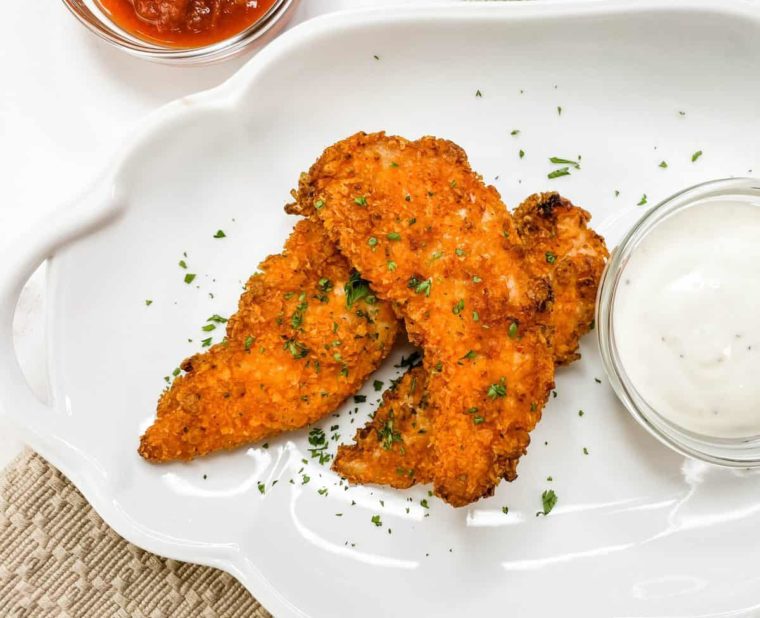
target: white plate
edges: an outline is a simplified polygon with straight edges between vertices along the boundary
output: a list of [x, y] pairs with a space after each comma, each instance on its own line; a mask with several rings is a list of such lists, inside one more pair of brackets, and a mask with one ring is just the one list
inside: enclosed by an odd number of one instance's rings
[[[151, 466], [136, 456], [137, 437], [150, 420], [164, 379], [183, 357], [199, 349], [200, 328], [210, 314], [232, 312], [242, 283], [265, 255], [278, 251], [293, 221], [281, 211], [299, 175], [327, 145], [359, 129], [451, 137], [469, 152], [474, 167], [495, 183], [511, 206], [534, 190], [557, 189], [590, 210], [611, 246], [641, 213], [642, 193], [653, 203], [681, 188], [714, 177], [745, 174], [760, 163], [760, 12], [749, 3], [686, 1], [678, 3], [502, 3], [333, 15], [305, 24], [279, 39], [221, 88], [171, 104], [148, 120], [90, 191], [2, 258], [7, 271], [0, 288], [0, 390], [5, 414], [24, 428], [32, 445], [73, 480], [100, 514], [125, 538], [153, 552], [228, 569], [278, 616], [556, 615], [581, 605], [585, 616], [715, 615], [760, 604], [760, 478], [756, 473], [720, 470], [685, 460], [659, 446], [624, 412], [603, 380], [594, 339], [584, 341], [584, 360], [557, 374], [558, 397], [550, 401], [516, 482], [500, 486], [495, 497], [457, 511], [433, 499], [428, 510], [419, 505], [427, 487], [405, 492], [374, 488], [343, 489], [334, 474], [308, 457], [305, 431], [273, 440], [269, 449], [251, 448], [182, 465]], [[35, 265], [53, 255], [50, 277], [50, 375], [53, 386], [49, 408], [30, 397], [10, 345], [13, 307], [20, 287]], [[549, 156], [582, 157], [582, 169], [556, 181], [547, 179]], [[542, 490], [554, 488], [560, 502], [550, 516], [537, 518]], [[339, 424], [344, 441], [354, 433], [346, 405], [340, 419], [326, 418], [321, 427]], [[183, 284], [183, 252], [199, 287]], [[376, 397], [369, 386], [360, 419], [369, 413]], [[301, 485], [302, 457], [311, 483]], [[384, 380], [395, 373], [390, 362], [380, 373]], [[220, 227], [228, 238], [211, 238]], [[369, 520], [380, 514], [382, 528]]]

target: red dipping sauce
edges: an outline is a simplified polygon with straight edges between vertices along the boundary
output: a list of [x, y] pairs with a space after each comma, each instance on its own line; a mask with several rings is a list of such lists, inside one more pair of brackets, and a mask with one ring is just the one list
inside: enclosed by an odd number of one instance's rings
[[195, 48], [213, 44], [238, 34], [256, 22], [270, 10], [277, 0], [96, 0], [102, 9], [120, 28], [141, 39], [167, 46], [181, 48]]

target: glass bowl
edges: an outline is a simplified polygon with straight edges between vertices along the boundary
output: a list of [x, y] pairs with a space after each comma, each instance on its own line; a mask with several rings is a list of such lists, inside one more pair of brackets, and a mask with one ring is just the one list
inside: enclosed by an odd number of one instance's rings
[[714, 464], [730, 467], [760, 467], [760, 435], [738, 438], [719, 438], [695, 433], [674, 423], [660, 414], [647, 403], [630, 379], [621, 361], [615, 339], [614, 321], [616, 296], [628, 261], [644, 238], [660, 223], [673, 214], [699, 204], [718, 199], [747, 202], [760, 207], [760, 179], [738, 178], [711, 181], [691, 187], [672, 196], [649, 210], [633, 227], [613, 251], [602, 277], [598, 292], [596, 314], [597, 333], [604, 369], [615, 392], [626, 408], [643, 427], [658, 440], [681, 454]]
[[103, 11], [94, 0], [62, 0], [67, 7], [78, 20], [92, 32], [112, 45], [135, 56], [157, 62], [173, 64], [206, 64], [232, 57], [255, 45], [259, 46], [270, 40], [280, 32], [292, 15], [300, 0], [276, 0], [270, 10], [256, 22], [236, 35], [214, 44], [190, 48], [182, 48], [166, 46], [138, 38], [115, 24]]

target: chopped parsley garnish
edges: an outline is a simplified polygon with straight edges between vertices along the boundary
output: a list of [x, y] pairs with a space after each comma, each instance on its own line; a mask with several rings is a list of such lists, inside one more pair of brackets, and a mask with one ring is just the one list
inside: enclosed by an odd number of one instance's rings
[[393, 168], [398, 168], [399, 166], [399, 164], [395, 162], [391, 162], [390, 167]]
[[216, 325], [212, 323], [203, 326], [201, 330], [205, 332], [210, 332], [216, 329]]
[[583, 447], [583, 454], [585, 455], [589, 455], [589, 451], [588, 451], [587, 447]]
[[387, 268], [389, 272], [394, 272], [397, 268], [397, 264], [393, 261], [388, 261], [387, 264]]
[[225, 318], [217, 314], [214, 314], [207, 319], [207, 322], [211, 322], [219, 324], [227, 323], [225, 322], [229, 321]]
[[311, 448], [308, 449], [311, 457], [314, 458], [318, 458], [320, 465], [323, 465], [331, 459], [331, 455], [326, 452], [327, 446], [327, 440], [324, 431], [320, 428], [315, 427], [311, 429], [308, 436], [308, 440]]
[[465, 304], [463, 299], [461, 299], [453, 306], [452, 310], [453, 314], [458, 315], [461, 313], [464, 308]]
[[449, 182], [451, 188], [456, 188], [457, 184], [457, 181], [455, 180], [451, 180], [450, 183]]
[[377, 527], [381, 527], [382, 525], [382, 521], [380, 516], [378, 515], [373, 515], [371, 518], [371, 522]]
[[433, 261], [440, 259], [443, 255], [442, 251], [439, 250], [432, 253], [431, 256], [430, 260]]
[[402, 438], [399, 432], [394, 430], [394, 413], [391, 411], [388, 416], [383, 425], [382, 428], [377, 431], [378, 440], [381, 442], [382, 446], [385, 450], [390, 450], [395, 442], [402, 442]]
[[476, 97], [481, 97], [483, 96], [481, 91], [478, 89], [475, 94]]
[[260, 482], [257, 485], [258, 489], [261, 494], [264, 494], [265, 492], [265, 484]]
[[173, 376], [176, 377], [181, 373], [181, 369], [179, 368], [175, 368], [175, 369], [172, 373]]
[[364, 196], [359, 196], [355, 198], [354, 199], [354, 203], [361, 206], [366, 206], [367, 202], [366, 197]]
[[509, 510], [510, 509], [506, 506], [503, 506], [501, 510], [504, 515], [508, 514]]
[[473, 311], [472, 314], [473, 321], [479, 321], [479, 314], [477, 311]]
[[580, 163], [576, 161], [568, 159], [553, 156], [549, 158], [551, 163], [563, 165], [569, 165], [575, 167], [575, 169], [580, 169]]
[[557, 106], [557, 110], [559, 116], [560, 115], [562, 114], [562, 108], [561, 106]]
[[305, 312], [308, 306], [305, 293], [301, 293], [299, 296], [299, 303], [291, 317], [291, 327], [295, 330], [299, 330], [302, 326], [303, 321]]
[[422, 281], [418, 283], [414, 289], [415, 293], [420, 294], [425, 294], [428, 298], [430, 295], [432, 284], [432, 277]]
[[187, 265], [185, 261], [186, 260], [180, 260], [178, 264], [181, 268], [186, 269], [187, 269]]
[[353, 270], [348, 281], [344, 287], [346, 298], [346, 304], [348, 308], [352, 308], [353, 304], [362, 299], [366, 299], [367, 302], [371, 302], [370, 298], [374, 300], [369, 287], [369, 284], [366, 280], [362, 279], [357, 271]]
[[318, 288], [323, 292], [329, 292], [333, 287], [332, 281], [326, 278], [321, 278], [318, 283]]
[[552, 179], [564, 176], [570, 175], [569, 169], [568, 167], [564, 167], [553, 171], [546, 176], [550, 179]]
[[478, 283], [482, 282], [482, 278], [476, 275], [472, 277], [472, 282], [474, 283]]
[[196, 274], [187, 273], [184, 278], [184, 282], [187, 284], [191, 284], [195, 279], [196, 278]]
[[614, 191], [615, 197], [618, 197], [620, 195], [620, 191], [618, 190], [616, 190]]
[[374, 247], [376, 246], [378, 242], [377, 238], [373, 237], [370, 237], [368, 240], [368, 244], [370, 247]]
[[226, 237], [226, 235], [224, 231], [220, 229], [212, 236], [217, 239], [224, 238]]
[[376, 392], [377, 392], [381, 391], [384, 384], [383, 381], [379, 380], [374, 380], [373, 383], [373, 387]]
[[645, 194], [643, 194], [640, 200], [637, 205], [639, 205], [639, 206], [647, 204], [647, 195]]
[[668, 166], [667, 162], [663, 160], [659, 163], [659, 167], [664, 169], [667, 168], [668, 168]]
[[311, 479], [309, 476], [304, 474], [303, 476], [302, 474], [302, 485], [304, 485], [308, 483]]
[[420, 504], [423, 508], [428, 509], [430, 508], [427, 499], [422, 499], [420, 502]]
[[366, 402], [367, 397], [364, 395], [354, 395], [353, 398], [355, 403], [362, 403]]
[[314, 202], [314, 208], [318, 210], [324, 207], [325, 203], [324, 200], [320, 199], [319, 199]]
[[396, 232], [391, 232], [386, 235], [386, 236], [388, 240], [395, 241], [399, 241], [401, 238], [400, 234]]
[[579, 417], [583, 417], [584, 416], [584, 412], [581, 408], [581, 410], [579, 410], [578, 415]]
[[677, 113], [681, 116], [685, 116], [686, 114], [686, 112], [684, 111], [680, 111]]
[[518, 153], [520, 159], [524, 158], [525, 154], [525, 151], [522, 149], [520, 149]]
[[414, 367], [421, 363], [421, 356], [418, 351], [414, 351], [407, 357], [402, 356], [401, 360], [398, 365], [393, 366], [396, 368]]
[[153, 302], [154, 301], [150, 299], [146, 299], [145, 301], [145, 305], [148, 306], [150, 306]]
[[549, 251], [548, 250], [545, 254], [546, 263], [553, 264], [556, 262], [556, 256], [553, 252]]
[[536, 513], [536, 516], [543, 515], [545, 516], [549, 514], [555, 506], [557, 502], [557, 498], [556, 493], [552, 490], [546, 490], [541, 494], [543, 510]]
[[477, 353], [472, 350], [469, 350], [462, 358], [461, 360], [467, 359], [468, 360], [472, 360], [476, 358], [477, 357]]
[[507, 393], [506, 382], [505, 378], [501, 377], [498, 382], [490, 385], [487, 392], [487, 396], [492, 399], [501, 398], [505, 397]]
[[212, 337], [211, 337], [201, 340], [201, 343], [202, 347], [210, 347], [212, 343]]
[[696, 162], [702, 155], [703, 154], [702, 150], [699, 150], [692, 154], [691, 160], [692, 162]]
[[516, 136], [520, 134], [520, 130], [516, 129], [515, 129], [511, 131], [510, 135], [512, 136]]
[[517, 322], [513, 322], [509, 325], [508, 332], [508, 336], [513, 339], [517, 337], [519, 329]]
[[246, 351], [250, 351], [252, 345], [254, 341], [254, 337], [249, 335], [245, 340], [244, 345], [245, 352]]
[[473, 423], [476, 425], [481, 424], [486, 421], [485, 420], [484, 417], [478, 415], [473, 417]]
[[460, 248], [456, 248], [455, 250], [455, 254], [460, 257], [464, 256], [465, 255], [465, 251], [464, 250]]
[[305, 357], [309, 351], [307, 347], [303, 344], [294, 339], [287, 339], [284, 344], [283, 348], [292, 354], [293, 358], [298, 359]]

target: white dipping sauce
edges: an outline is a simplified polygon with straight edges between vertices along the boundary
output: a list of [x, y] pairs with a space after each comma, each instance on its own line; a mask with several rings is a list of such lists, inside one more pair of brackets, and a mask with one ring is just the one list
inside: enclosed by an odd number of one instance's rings
[[677, 425], [696, 433], [719, 438], [747, 437], [760, 434], [760, 206], [723, 200], [701, 203], [677, 212], [656, 225], [634, 250], [621, 275], [613, 310], [613, 329], [621, 365], [637, 391], [654, 410]]

